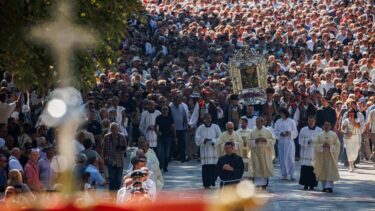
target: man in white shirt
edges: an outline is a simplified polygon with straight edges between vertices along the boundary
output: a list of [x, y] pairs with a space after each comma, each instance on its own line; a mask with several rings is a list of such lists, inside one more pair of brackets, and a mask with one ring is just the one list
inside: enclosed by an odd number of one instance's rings
[[11, 150], [11, 156], [9, 157], [9, 161], [8, 166], [9, 164], [9, 170], [16, 169], [20, 171], [22, 174], [23, 172], [23, 168], [19, 161], [19, 160], [21, 156], [21, 150], [18, 148], [16, 147]]
[[18, 99], [15, 101], [9, 104], [7, 103], [8, 99], [7, 93], [3, 92], [1, 93], [0, 94], [0, 123], [2, 123], [6, 124], [9, 117], [16, 107], [16, 106], [19, 101], [21, 95], [19, 95]]
[[326, 80], [325, 81], [322, 86], [325, 94], [328, 94], [326, 93], [330, 90], [328, 89], [334, 88], [334, 83], [332, 81], [332, 74], [329, 72], [328, 71], [325, 75]]
[[311, 40], [307, 41], [307, 45], [309, 50], [312, 51], [314, 50], [314, 47], [315, 45], [318, 41], [317, 35], [314, 33], [312, 33], [311, 36]]
[[323, 87], [320, 83], [320, 78], [318, 77], [314, 77], [313, 79], [313, 83], [310, 87], [310, 95], [312, 95], [316, 90], [319, 91], [320, 94], [323, 95], [324, 95], [324, 91]]

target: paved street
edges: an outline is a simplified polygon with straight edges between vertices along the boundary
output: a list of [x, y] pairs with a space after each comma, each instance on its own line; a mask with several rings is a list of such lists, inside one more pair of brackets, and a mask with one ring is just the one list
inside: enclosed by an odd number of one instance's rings
[[[275, 165], [274, 176], [270, 180], [270, 186], [267, 193], [261, 195], [260, 197], [264, 197], [269, 199], [268, 203], [260, 210], [351, 210], [375, 210], [375, 170], [372, 163], [367, 162], [359, 164], [354, 173], [349, 173], [345, 167], [340, 166], [340, 181], [335, 184], [334, 193], [330, 194], [320, 192], [320, 188], [311, 192], [302, 190], [302, 186], [298, 184], [298, 175], [296, 181], [282, 181], [278, 165]], [[201, 170], [200, 163], [193, 161], [181, 164], [180, 162], [174, 161], [169, 168], [169, 172], [165, 173], [165, 190], [171, 191], [175, 194], [179, 194], [180, 197], [184, 197], [184, 192], [193, 192], [198, 194], [209, 195], [212, 191], [203, 191], [201, 185]], [[296, 169], [299, 175], [299, 164]]]

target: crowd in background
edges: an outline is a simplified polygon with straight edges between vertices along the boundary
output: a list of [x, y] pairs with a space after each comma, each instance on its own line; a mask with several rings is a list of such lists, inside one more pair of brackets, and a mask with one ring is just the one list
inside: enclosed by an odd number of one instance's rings
[[[87, 120], [76, 134], [77, 162], [75, 170], [84, 190], [98, 188], [121, 189], [124, 166], [124, 155], [128, 146], [143, 149], [132, 162], [147, 164], [152, 174], [168, 170], [168, 163], [172, 160], [187, 161], [200, 159], [195, 139], [195, 131], [203, 122], [204, 113], [210, 113], [213, 123], [218, 125], [221, 131], [225, 131], [228, 122], [233, 122], [235, 131], [240, 128], [240, 120], [244, 115], [248, 120], [249, 129], [255, 128], [255, 115], [264, 117], [266, 126], [272, 127], [280, 117], [279, 110], [283, 107], [296, 125], [298, 132], [308, 124], [308, 116], [315, 116], [318, 128], [328, 120], [340, 139], [341, 145], [340, 160], [351, 168], [360, 161], [371, 159], [375, 148], [375, 25], [374, 2], [362, 0], [352, 1], [314, 0], [264, 1], [260, 0], [224, 1], [143, 1], [147, 12], [146, 20], [129, 19], [126, 37], [120, 46], [121, 56], [113, 68], [99, 70], [97, 84], [87, 93], [82, 93], [87, 107]], [[0, 191], [8, 193], [27, 193], [25, 200], [38, 192], [55, 190], [59, 188], [56, 182], [59, 176], [55, 171], [58, 161], [55, 147], [58, 129], [46, 127], [39, 118], [46, 104], [46, 96], [41, 96], [34, 90], [20, 94], [9, 73], [5, 72], [1, 81], [0, 100]], [[250, 48], [268, 59], [268, 75], [267, 102], [263, 105], [242, 105], [240, 96], [233, 93], [228, 64], [232, 56], [241, 48]], [[348, 133], [342, 126], [350, 127], [354, 125], [358, 132], [355, 146], [343, 142]], [[295, 138], [295, 160], [300, 160], [299, 142]], [[356, 148], [358, 152], [348, 156], [346, 147]], [[150, 164], [150, 153], [157, 155], [157, 162]], [[161, 173], [153, 179], [159, 189], [157, 177], [161, 178]], [[138, 146], [139, 141], [143, 147]]]

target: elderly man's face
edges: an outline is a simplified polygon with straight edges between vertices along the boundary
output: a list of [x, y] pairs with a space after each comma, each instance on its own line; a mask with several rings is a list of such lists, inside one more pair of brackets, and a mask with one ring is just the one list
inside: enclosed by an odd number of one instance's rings
[[230, 123], [228, 124], [227, 124], [226, 128], [229, 133], [232, 133], [234, 130], [234, 125]]
[[111, 125], [110, 131], [113, 133], [117, 133], [118, 131], [118, 126], [116, 124], [112, 124], [114, 125]]

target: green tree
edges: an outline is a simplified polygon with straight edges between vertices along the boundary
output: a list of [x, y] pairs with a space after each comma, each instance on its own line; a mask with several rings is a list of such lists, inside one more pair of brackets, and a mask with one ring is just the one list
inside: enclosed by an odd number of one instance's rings
[[[51, 0], [0, 0], [0, 68], [13, 74], [14, 80], [16, 85], [20, 90], [24, 90], [28, 87], [35, 87], [40, 91], [44, 92], [48, 91], [49, 87], [58, 80], [58, 76], [53, 68], [55, 61], [51, 57], [51, 52], [48, 47], [37, 45], [32, 42], [28, 39], [28, 35], [30, 28], [42, 22], [51, 21], [55, 1]], [[121, 53], [118, 49], [122, 39], [126, 36], [127, 19], [133, 15], [141, 19], [144, 11], [142, 3], [137, 0], [71, 0], [72, 8], [75, 8], [73, 20], [75, 24], [81, 25], [99, 34], [100, 39], [94, 49], [76, 52], [72, 66], [74, 74], [74, 86], [83, 91], [88, 90], [95, 82], [95, 73], [98, 68], [103, 69], [110, 69]]]

